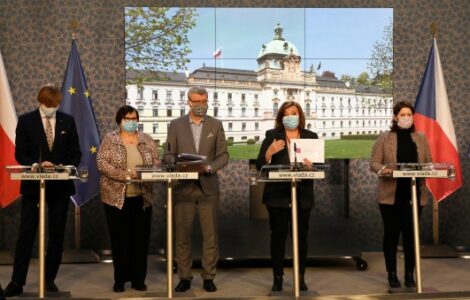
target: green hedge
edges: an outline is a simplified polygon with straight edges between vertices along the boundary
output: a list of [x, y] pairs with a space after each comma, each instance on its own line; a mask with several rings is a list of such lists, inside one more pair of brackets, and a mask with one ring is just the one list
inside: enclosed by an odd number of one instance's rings
[[345, 135], [341, 136], [341, 140], [375, 140], [377, 139], [379, 135], [377, 134], [365, 134], [361, 135]]

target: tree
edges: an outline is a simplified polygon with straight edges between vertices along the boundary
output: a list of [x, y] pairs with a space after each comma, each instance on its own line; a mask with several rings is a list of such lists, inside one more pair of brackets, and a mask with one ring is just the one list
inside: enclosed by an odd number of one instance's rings
[[363, 72], [358, 76], [356, 80], [356, 84], [363, 85], [370, 85], [370, 81], [368, 72], [364, 71], [366, 72]]
[[126, 9], [125, 26], [125, 58], [127, 70], [146, 70], [133, 81], [140, 83], [145, 79], [152, 78], [158, 78], [158, 71], [171, 71], [184, 69], [189, 62], [188, 56], [191, 52], [187, 35], [189, 31], [194, 27], [196, 23], [195, 19], [197, 15], [194, 8], [183, 8], [173, 9], [165, 7], [135, 7]]
[[375, 42], [373, 48], [370, 61], [368, 65], [368, 69], [373, 76], [372, 84], [378, 86], [383, 90], [389, 92], [392, 90], [393, 86], [393, 24], [390, 18], [389, 24], [385, 26], [381, 40]]
[[343, 74], [342, 76], [341, 74], [341, 78], [340, 80], [346, 83], [347, 82], [349, 82], [350, 85], [355, 85], [356, 83], [356, 78], [351, 75], [347, 74]]

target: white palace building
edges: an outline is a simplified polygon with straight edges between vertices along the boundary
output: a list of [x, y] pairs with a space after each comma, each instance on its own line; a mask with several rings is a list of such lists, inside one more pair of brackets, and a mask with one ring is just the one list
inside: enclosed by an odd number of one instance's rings
[[[257, 58], [258, 70], [248, 70], [224, 68], [202, 67], [190, 73], [159, 72], [158, 80], [146, 81], [141, 85], [131, 84], [126, 86], [127, 95], [126, 103], [137, 108], [140, 116], [139, 129], [149, 134], [157, 141], [161, 143], [166, 140], [168, 124], [171, 120], [188, 113], [187, 97], [186, 92], [190, 86], [196, 85], [205, 87], [209, 94], [209, 114], [220, 119], [223, 123], [227, 139], [231, 139], [236, 143], [253, 139], [258, 142], [264, 138], [265, 131], [274, 127], [274, 120], [278, 109], [284, 101], [292, 100], [298, 102], [303, 108], [306, 118], [306, 127], [325, 139], [337, 139], [344, 135], [377, 134], [388, 129], [391, 121], [393, 100], [392, 95], [381, 92], [377, 87], [353, 86], [334, 77], [317, 76], [312, 67], [310, 71], [301, 71], [301, 58], [295, 46], [282, 37], [282, 27], [278, 24], [275, 30], [275, 38], [261, 47]], [[129, 71], [126, 80], [131, 81], [137, 76], [137, 72]]]

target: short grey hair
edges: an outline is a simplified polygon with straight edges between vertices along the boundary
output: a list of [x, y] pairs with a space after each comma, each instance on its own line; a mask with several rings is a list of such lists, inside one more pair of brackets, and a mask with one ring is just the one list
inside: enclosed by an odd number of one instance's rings
[[208, 95], [208, 93], [206, 89], [204, 87], [200, 86], [193, 86], [188, 90], [187, 95], [189, 101], [190, 99], [190, 95], [193, 94], [204, 95]]

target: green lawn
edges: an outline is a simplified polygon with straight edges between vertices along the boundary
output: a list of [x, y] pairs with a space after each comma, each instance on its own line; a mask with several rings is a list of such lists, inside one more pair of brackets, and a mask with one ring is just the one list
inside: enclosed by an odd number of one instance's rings
[[[370, 158], [371, 149], [375, 141], [370, 139], [358, 140], [325, 140], [325, 155], [327, 159], [361, 158]], [[228, 147], [230, 159], [239, 159], [243, 160], [248, 159], [256, 159], [260, 148], [260, 144], [251, 145], [239, 144]]]

